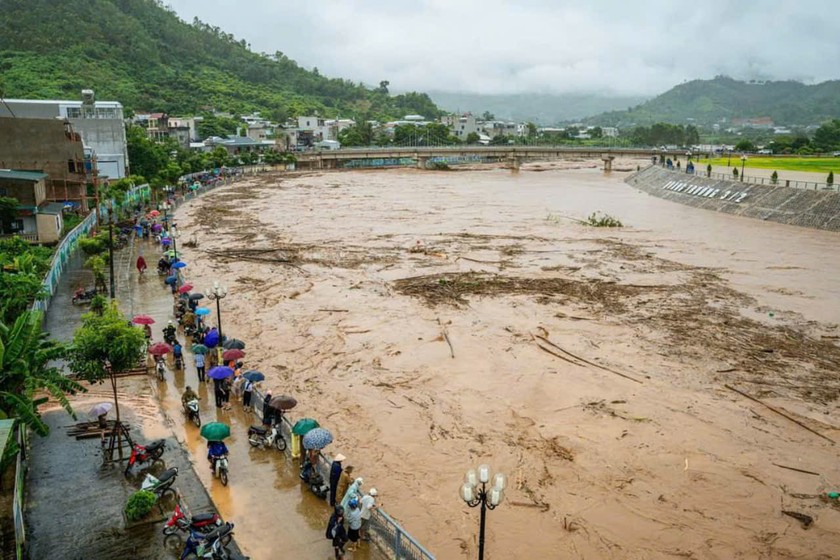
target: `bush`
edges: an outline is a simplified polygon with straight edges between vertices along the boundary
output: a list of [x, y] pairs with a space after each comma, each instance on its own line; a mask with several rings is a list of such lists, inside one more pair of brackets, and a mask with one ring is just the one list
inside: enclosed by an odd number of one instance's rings
[[101, 254], [107, 250], [107, 243], [103, 242], [101, 238], [91, 237], [84, 238], [80, 238], [78, 242], [78, 247], [88, 256]]
[[833, 185], [834, 181], [834, 175], [833, 171], [830, 171], [827, 177], [826, 182], [827, 185]]
[[157, 499], [155, 494], [147, 490], [141, 490], [132, 494], [127, 503], [125, 509], [125, 514], [129, 521], [136, 521], [141, 519], [147, 515], [153, 508]]
[[778, 174], [775, 170], [771, 175], [770, 179], [772, 184], [778, 184]]
[[593, 227], [623, 227], [623, 224], [617, 219], [611, 216], [597, 212], [595, 212], [588, 216], [584, 223]]

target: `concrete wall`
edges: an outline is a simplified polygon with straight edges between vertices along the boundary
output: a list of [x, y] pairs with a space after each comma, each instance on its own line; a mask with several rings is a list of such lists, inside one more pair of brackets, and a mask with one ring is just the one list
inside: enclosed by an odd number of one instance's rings
[[107, 177], [111, 179], [119, 179], [127, 176], [127, 143], [124, 124], [121, 120], [113, 119], [96, 119], [75, 118], [70, 119], [75, 131], [81, 134], [85, 146], [92, 147], [96, 154], [99, 177]]
[[46, 244], [56, 243], [60, 238], [63, 217], [59, 214], [42, 214], [40, 213], [35, 216], [37, 224], [38, 242]]
[[840, 192], [805, 190], [781, 186], [761, 185], [714, 179], [672, 171], [656, 166], [652, 166], [629, 176], [625, 181], [636, 188], [661, 198], [700, 208], [786, 224], [840, 232]]
[[[84, 153], [81, 138], [68, 132], [61, 121], [35, 118], [0, 118], [0, 168], [42, 171], [50, 176], [46, 184], [46, 199], [52, 201], [63, 201], [68, 200], [78, 202], [86, 209], [86, 177], [84, 171]], [[71, 172], [69, 166], [71, 159], [79, 172]]]

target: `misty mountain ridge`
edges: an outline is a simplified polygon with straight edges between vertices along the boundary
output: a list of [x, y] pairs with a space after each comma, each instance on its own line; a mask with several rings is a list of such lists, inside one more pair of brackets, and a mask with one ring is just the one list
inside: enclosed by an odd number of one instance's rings
[[764, 119], [781, 126], [818, 124], [833, 118], [840, 118], [840, 79], [809, 85], [795, 81], [741, 81], [725, 76], [718, 76], [710, 80], [694, 80], [678, 85], [664, 93], [629, 109], [609, 111], [586, 119], [587, 124], [607, 125], [625, 128], [662, 122], [703, 125], [722, 124], [753, 119]]
[[570, 93], [561, 94], [541, 93], [497, 94], [479, 94], [435, 91], [429, 92], [429, 96], [438, 106], [447, 111], [463, 113], [470, 112], [476, 115], [481, 115], [486, 111], [492, 113], [496, 119], [519, 122], [532, 122], [545, 126], [582, 119], [610, 111], [625, 110], [645, 101], [648, 97], [643, 96]]

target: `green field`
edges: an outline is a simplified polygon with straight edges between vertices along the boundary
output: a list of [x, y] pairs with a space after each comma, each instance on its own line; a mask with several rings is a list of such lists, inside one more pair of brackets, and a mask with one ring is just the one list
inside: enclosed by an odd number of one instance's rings
[[[770, 169], [780, 171], [795, 171], [825, 173], [832, 171], [840, 175], [840, 157], [824, 157], [820, 158], [794, 157], [752, 156], [748, 156], [746, 163], [746, 168]], [[727, 166], [728, 157], [721, 157], [708, 160], [713, 165]], [[733, 154], [731, 160], [732, 166], [741, 167], [740, 155]], [[703, 160], [704, 165], [707, 160]]]

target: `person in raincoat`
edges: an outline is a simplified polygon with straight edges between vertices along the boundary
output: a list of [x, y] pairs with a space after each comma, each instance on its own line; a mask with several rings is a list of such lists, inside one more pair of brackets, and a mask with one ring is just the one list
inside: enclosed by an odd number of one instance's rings
[[145, 260], [142, 254], [138, 256], [136, 263], [136, 268], [138, 269], [138, 273], [142, 275], [146, 269], [147, 265]]
[[[351, 464], [343, 469], [343, 470], [339, 477], [335, 492], [338, 500], [342, 500], [349, 487], [353, 480], [352, 475], [354, 468]], [[336, 505], [340, 505], [341, 501], [338, 501]]]
[[349, 502], [353, 499], [360, 500], [362, 496], [361, 487], [363, 483], [363, 479], [360, 477], [354, 480], [347, 490], [342, 500], [341, 505], [346, 511], [349, 506]]

